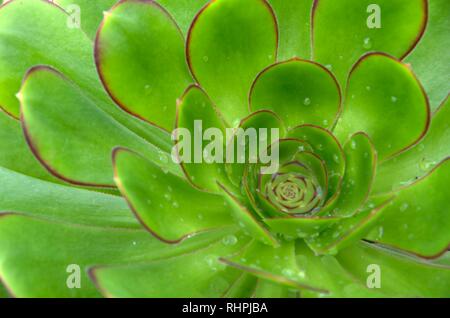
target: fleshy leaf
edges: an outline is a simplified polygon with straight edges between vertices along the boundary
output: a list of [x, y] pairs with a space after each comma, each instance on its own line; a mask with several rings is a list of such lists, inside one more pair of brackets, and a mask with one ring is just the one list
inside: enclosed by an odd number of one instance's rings
[[317, 126], [309, 125], [303, 125], [295, 128], [288, 133], [288, 136], [298, 138], [307, 142], [313, 147], [313, 152], [320, 156], [326, 164], [328, 176], [328, 202], [332, 202], [336, 197], [340, 188], [345, 168], [345, 157], [341, 146], [334, 136], [327, 130]]
[[382, 217], [378, 223], [378, 227], [369, 235], [369, 239], [373, 239], [386, 244], [418, 254], [425, 257], [435, 257], [450, 247], [450, 207], [448, 204], [448, 199], [450, 195], [450, 188], [448, 185], [448, 181], [450, 174], [450, 158], [448, 158], [439, 165], [427, 176], [411, 185], [399, 190], [397, 197], [393, 203], [384, 209]]
[[418, 42], [426, 26], [427, 14], [427, 5], [426, 0], [379, 0], [375, 2], [371, 0], [343, 0], [339, 1], [331, 0], [316, 0], [313, 11], [313, 24], [312, 35], [314, 60], [329, 67], [335, 73], [341, 84], [343, 84], [351, 67], [362, 54], [372, 51], [378, 51], [385, 52], [398, 58], [404, 57]]
[[[167, 258], [197, 250], [221, 239], [225, 232], [202, 234], [175, 246], [166, 244], [148, 235], [147, 231], [114, 228], [110, 227], [76, 226], [66, 223], [45, 221], [37, 218], [13, 214], [3, 214], [0, 218], [0, 258], [2, 262], [0, 274], [6, 285], [10, 287], [12, 294], [17, 297], [96, 297], [100, 296], [98, 291], [87, 276], [87, 269], [93, 265], [126, 264]], [[68, 288], [67, 283], [71, 283], [78, 264], [80, 272], [80, 288]], [[44, 279], [45, 285], [41, 284]]]
[[28, 142], [35, 155], [48, 170], [58, 177], [73, 184], [109, 187], [114, 186], [111, 159], [111, 151], [116, 146], [125, 146], [142, 153], [165, 168], [176, 173], [180, 173], [178, 166], [168, 159], [168, 155], [125, 128], [100, 109], [74, 84], [57, 71], [46, 66], [40, 66], [32, 69], [27, 74], [20, 92], [23, 128]]
[[[244, 167], [249, 164], [250, 151], [249, 147], [252, 146], [256, 153], [256, 157], [254, 161], [258, 161], [258, 155], [261, 151], [260, 145], [268, 147], [274, 141], [276, 136], [272, 134], [272, 129], [278, 129], [278, 138], [282, 138], [287, 133], [283, 122], [274, 112], [267, 110], [262, 110], [253, 113], [241, 120], [238, 128], [244, 129], [239, 137], [236, 130], [233, 135], [233, 139], [227, 141], [229, 159], [233, 159], [233, 163], [226, 162], [226, 171], [230, 179], [236, 186], [240, 186], [244, 173]], [[244, 158], [239, 158], [237, 147], [241, 147], [245, 149]], [[246, 137], [245, 133], [251, 132], [249, 131], [254, 130], [256, 138]], [[255, 142], [255, 145], [251, 145], [250, 140]], [[245, 144], [240, 140], [244, 140], [245, 137]], [[266, 131], [265, 135], [262, 131]], [[241, 161], [245, 161], [242, 163], [238, 163]], [[263, 140], [265, 137], [265, 143]]]
[[294, 58], [294, 59], [272, 65], [261, 72], [256, 79], [250, 92], [250, 109], [253, 111], [261, 109], [268, 109], [273, 111], [279, 115], [289, 129], [300, 124], [312, 124], [329, 128], [333, 126], [340, 108], [341, 98], [339, 85], [333, 75], [324, 67], [313, 62]]
[[303, 238], [311, 236], [321, 232], [333, 224], [340, 220], [340, 218], [332, 217], [303, 217], [285, 216], [283, 217], [279, 217], [264, 219], [264, 221], [273, 231], [292, 237], [296, 237]]
[[[24, 76], [28, 69], [37, 65], [50, 65], [54, 68], [59, 70], [72, 81], [92, 100], [94, 104], [130, 130], [166, 151], [170, 150], [171, 144], [169, 134], [157, 128], [127, 114], [121, 110], [113, 103], [104, 89], [98, 77], [92, 52], [92, 43], [82, 30], [78, 28], [67, 28], [69, 18], [68, 14], [52, 2], [43, 1], [15, 0], [5, 3], [0, 9], [0, 76], [0, 106], [15, 117], [19, 119], [19, 101], [16, 96]], [[12, 56], [15, 62], [11, 63]]]
[[192, 81], [185, 59], [183, 37], [176, 24], [165, 10], [154, 1], [134, 0], [122, 1], [106, 14], [96, 38], [95, 53], [97, 68], [103, 83], [111, 96], [123, 109], [132, 114], [167, 130], [172, 130], [175, 122], [176, 100]]
[[209, 0], [158, 0], [158, 4], [159, 3], [172, 15], [184, 34], [187, 34], [189, 28], [196, 14], [200, 11], [203, 6], [209, 2]]
[[410, 184], [419, 178], [430, 172], [437, 164], [450, 155], [450, 126], [448, 118], [450, 118], [450, 100], [448, 97], [433, 115], [431, 121], [430, 128], [424, 138], [412, 148], [385, 162], [378, 166], [376, 178], [374, 184], [374, 193], [380, 193], [394, 191], [403, 186]]
[[[305, 279], [307, 282], [314, 283], [324, 289], [328, 290], [328, 294], [321, 294], [320, 297], [329, 297], [333, 298], [340, 297], [385, 297], [376, 289], [370, 289], [366, 288], [366, 282], [358, 280], [337, 261], [335, 257], [328, 255], [321, 256], [315, 255], [307, 245], [298, 240], [296, 246], [297, 262], [298, 266], [305, 274]], [[317, 294], [305, 291], [303, 291], [300, 297], [317, 297]]]
[[449, 58], [447, 54], [442, 54], [450, 44], [450, 39], [448, 36], [448, 12], [450, 12], [450, 2], [446, 0], [428, 0], [428, 21], [424, 36], [410, 54], [406, 57], [405, 62], [411, 64], [412, 68], [420, 79], [425, 89], [430, 100], [431, 109], [435, 110], [450, 90], [449, 80], [450, 68]]
[[226, 293], [222, 295], [225, 298], [249, 298], [253, 296], [254, 292], [257, 282], [257, 278], [250, 274], [242, 273], [235, 281], [227, 291]]
[[[218, 227], [234, 225], [230, 215], [225, 201], [222, 196], [202, 192], [194, 188], [185, 180], [177, 176], [168, 173], [139, 155], [124, 149], [117, 148], [114, 152], [115, 181], [122, 194], [127, 200], [140, 222], [152, 233], [163, 241], [175, 243], [198, 232], [210, 230]], [[192, 208], [186, 209], [189, 205]]]
[[335, 223], [318, 235], [312, 236], [306, 240], [309, 247], [317, 254], [328, 254], [335, 255], [338, 251], [364, 237], [376, 224], [377, 220], [382, 216], [384, 207], [391, 203], [394, 197], [392, 196], [383, 200], [375, 206], [370, 205], [352, 217], [344, 218], [340, 221]]
[[269, 280], [263, 279], [259, 279], [255, 289], [253, 297], [256, 298], [295, 298], [299, 292], [297, 290], [287, 287], [281, 284], [275, 283]]
[[253, 80], [261, 69], [274, 62], [276, 58], [277, 42], [277, 29], [276, 20], [270, 7], [265, 0], [217, 0], [209, 2], [197, 15], [189, 31], [187, 43], [187, 57], [190, 68], [198, 83], [202, 85], [223, 114], [229, 124], [235, 126], [248, 112], [247, 108], [248, 92]]
[[371, 276], [378, 271], [380, 280], [380, 288], [376, 290], [390, 297], [409, 297], [413, 298], [430, 297], [448, 297], [449, 293], [450, 277], [450, 267], [440, 266], [425, 262], [423, 260], [399, 254], [394, 251], [361, 242], [350, 247], [342, 251], [337, 257], [340, 263], [350, 272], [359, 279], [365, 282]]
[[40, 179], [57, 182], [57, 179], [47, 172], [39, 163], [30, 150], [23, 137], [23, 133], [19, 122], [0, 110], [0, 167], [2, 167]]
[[333, 215], [348, 217], [354, 215], [357, 211], [365, 202], [370, 194], [372, 185], [376, 170], [377, 156], [375, 148], [367, 135], [363, 133], [355, 133], [344, 146], [344, 151], [346, 158], [346, 168], [342, 183], [341, 191], [337, 200], [329, 208]]
[[[223, 163], [225, 156], [224, 150], [226, 132], [223, 123], [210, 99], [200, 87], [192, 85], [188, 88], [183, 95], [177, 106], [176, 130], [173, 135], [177, 142], [175, 155], [177, 155], [188, 180], [194, 185], [200, 189], [214, 192], [218, 192], [217, 181], [227, 182], [225, 167]], [[207, 139], [206, 135], [207, 131], [211, 132]], [[187, 136], [180, 130], [186, 130]]]
[[373, 142], [378, 153], [379, 160], [382, 161], [406, 149], [423, 137], [429, 126], [430, 112], [427, 98], [420, 84], [408, 67], [391, 57], [380, 53], [372, 53], [362, 57], [350, 72], [345, 103], [342, 116], [339, 120], [334, 133], [341, 142], [347, 139], [352, 134], [359, 131], [367, 133]]
[[246, 207], [244, 203], [240, 202], [236, 195], [224, 186], [220, 184], [219, 185], [223, 191], [223, 195], [227, 201], [235, 221], [244, 231], [248, 235], [259, 240], [265, 244], [272, 246], [278, 246], [279, 242], [275, 239], [262, 222]]
[[79, 18], [79, 25], [87, 34], [91, 39], [95, 38], [96, 32], [101, 22], [103, 16], [103, 12], [108, 9], [112, 7], [119, 0], [94, 0], [96, 1], [88, 0], [55, 0], [55, 2], [68, 12], [69, 16], [73, 17], [74, 21], [71, 21], [72, 24], [69, 23], [73, 28], [78, 27], [76, 19]]
[[263, 244], [257, 241], [253, 241], [236, 255], [220, 258], [224, 263], [250, 273], [261, 278], [296, 289], [303, 289], [318, 292], [326, 292], [326, 290], [322, 290], [306, 284], [304, 284], [304, 273], [297, 266], [295, 255], [295, 245], [293, 241], [289, 242], [285, 241], [277, 249]]
[[313, 0], [299, 0], [295, 1], [277, 0], [268, 0], [274, 10], [279, 26], [279, 45], [278, 60], [285, 60], [297, 56], [302, 58], [309, 59], [311, 55], [310, 34], [311, 36], [311, 11], [313, 3]]
[[9, 298], [10, 296], [6, 288], [2, 282], [0, 280], [0, 299], [5, 298]]
[[[203, 248], [175, 257], [132, 265], [94, 267], [89, 273], [104, 296], [111, 297], [187, 297], [192, 298], [219, 297], [225, 294], [241, 273], [233, 268], [227, 267], [217, 259], [222, 255], [236, 252], [247, 242], [241, 236], [235, 245], [227, 245], [220, 241]], [[130, 284], [134, 287], [129, 288]]]
[[126, 203], [121, 197], [57, 184], [30, 177], [4, 168], [0, 168], [0, 211], [13, 211], [54, 221], [62, 221], [80, 225], [99, 226], [106, 226], [118, 228], [139, 228], [139, 224], [130, 212]]

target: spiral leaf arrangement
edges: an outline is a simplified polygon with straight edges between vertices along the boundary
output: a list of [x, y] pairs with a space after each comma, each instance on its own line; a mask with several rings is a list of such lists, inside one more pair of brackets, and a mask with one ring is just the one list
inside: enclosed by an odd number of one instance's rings
[[[450, 7], [448, 0], [377, 0], [382, 23], [373, 28], [369, 22], [373, 0], [120, 0], [11, 0], [0, 7], [0, 287], [0, 295], [23, 297], [318, 297], [448, 297], [450, 293], [450, 209], [448, 204], [450, 167], [448, 35], [445, 31]], [[176, 162], [170, 157], [175, 143], [170, 136], [173, 129], [184, 129], [195, 135], [195, 121], [218, 131], [276, 129], [280, 136], [266, 135], [257, 152], [279, 153], [277, 169], [262, 161]], [[81, 286], [71, 289], [69, 269], [79, 266]], [[77, 5], [81, 13], [81, 24], [67, 24], [73, 18], [67, 5]], [[367, 282], [370, 268], [376, 264], [380, 278], [375, 288]], [[240, 139], [237, 133], [221, 141], [224, 147]], [[202, 150], [209, 142], [201, 141]]]

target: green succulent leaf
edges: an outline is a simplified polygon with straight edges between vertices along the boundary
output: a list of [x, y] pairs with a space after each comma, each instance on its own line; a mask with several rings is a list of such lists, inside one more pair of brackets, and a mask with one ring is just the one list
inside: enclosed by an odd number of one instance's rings
[[299, 0], [295, 1], [275, 0], [268, 0], [276, 15], [279, 28], [279, 37], [278, 60], [286, 60], [296, 56], [306, 59], [309, 59], [311, 55], [310, 37], [311, 33], [311, 11], [313, 3], [313, 0]]
[[450, 118], [450, 101], [448, 96], [432, 117], [430, 127], [426, 135], [420, 142], [410, 149], [379, 165], [374, 183], [374, 193], [383, 193], [393, 191], [411, 183], [430, 172], [436, 165], [450, 155], [450, 126], [448, 118]]
[[370, 194], [373, 180], [374, 179], [377, 161], [377, 153], [371, 141], [367, 135], [363, 133], [355, 133], [344, 146], [344, 151], [346, 158], [346, 168], [341, 187], [341, 191], [337, 200], [329, 208], [333, 215], [348, 217], [354, 215], [365, 202]]
[[260, 70], [275, 61], [276, 55], [278, 34], [276, 20], [272, 10], [265, 0], [217, 0], [208, 3], [197, 15], [189, 31], [187, 42], [187, 57], [190, 68], [197, 81], [208, 93], [221, 111], [228, 122], [234, 126], [248, 113], [247, 109], [248, 91], [253, 80]]
[[379, 291], [391, 297], [448, 297], [448, 283], [450, 280], [450, 267], [437, 265], [406, 255], [399, 254], [394, 251], [362, 242], [353, 245], [340, 253], [337, 258], [344, 267], [359, 279], [363, 281], [367, 281], [369, 266], [374, 265], [378, 266], [381, 280]]
[[410, 147], [424, 136], [429, 126], [430, 112], [427, 98], [419, 82], [408, 67], [391, 57], [380, 53], [371, 53], [362, 57], [355, 65], [349, 77], [345, 104], [342, 115], [334, 132], [340, 141], [346, 140], [351, 134], [360, 131], [366, 132], [373, 142], [378, 154], [379, 160], [382, 161]]
[[[173, 135], [178, 143], [176, 146], [177, 151], [176, 155], [185, 157], [190, 154], [186, 161], [180, 157], [180, 163], [189, 181], [198, 188], [207, 191], [218, 192], [217, 180], [226, 183], [227, 179], [223, 159], [226, 154], [217, 151], [223, 152], [223, 146], [226, 142], [222, 137], [226, 135], [223, 123], [212, 102], [203, 90], [199, 86], [192, 85], [186, 90], [178, 104], [176, 123], [176, 130]], [[209, 129], [218, 134], [211, 134], [209, 141], [205, 140], [203, 132]], [[182, 129], [186, 130], [190, 133], [184, 136]], [[207, 147], [213, 147], [205, 154]], [[217, 162], [214, 157], [217, 157], [222, 160]], [[210, 158], [207, 157], [214, 152], [214, 156]], [[218, 150], [214, 145], [217, 144], [220, 146]], [[178, 145], [180, 141], [185, 146]]]
[[327, 196], [330, 201], [327, 201], [330, 203], [336, 198], [340, 190], [340, 188], [345, 169], [345, 158], [342, 147], [332, 133], [325, 129], [318, 126], [310, 125], [303, 125], [296, 127], [288, 133], [288, 136], [300, 139], [309, 143], [313, 149], [313, 152], [323, 159], [326, 165], [328, 177], [328, 192]]
[[[284, 137], [286, 133], [286, 129], [282, 120], [277, 114], [269, 110], [261, 110], [253, 113], [242, 119], [238, 127], [241, 131], [237, 131], [233, 134], [232, 139], [226, 141], [229, 148], [227, 155], [229, 159], [233, 159], [231, 164], [228, 160], [225, 167], [228, 177], [234, 185], [238, 186], [245, 181], [243, 177], [244, 173], [244, 170], [248, 163], [250, 155], [250, 142], [243, 144], [251, 135], [246, 136], [246, 132], [253, 130], [255, 133], [255, 138], [251, 139], [255, 142], [254, 148], [257, 156], [262, 150], [260, 145], [267, 148], [271, 146], [272, 141], [277, 140]], [[238, 154], [238, 147], [241, 147], [244, 146], [245, 150], [242, 157]], [[278, 129], [278, 138], [272, 134], [272, 129]], [[266, 130], [266, 135], [264, 136], [265, 142], [261, 133], [261, 129]], [[254, 160], [257, 161], [257, 157]]]
[[[171, 144], [169, 135], [159, 129], [127, 115], [114, 105], [104, 90], [95, 68], [94, 57], [92, 51], [92, 42], [80, 28], [67, 28], [68, 14], [58, 6], [48, 1], [34, 0], [14, 0], [6, 3], [0, 9], [0, 70], [0, 107], [15, 118], [19, 118], [19, 100], [15, 97], [19, 91], [23, 77], [27, 70], [37, 65], [49, 65], [63, 73], [81, 89], [97, 106], [127, 128], [166, 151], [169, 151]], [[12, 57], [15, 62], [11, 63]]]
[[68, 222], [75, 224], [89, 226], [107, 226], [115, 228], [139, 228], [139, 224], [130, 212], [125, 202], [121, 197], [57, 184], [30, 177], [4, 168], [0, 168], [0, 211], [12, 211], [53, 221]]
[[306, 217], [300, 216], [296, 217], [290, 216], [285, 216], [283, 217], [277, 217], [264, 219], [264, 221], [273, 231], [292, 237], [296, 237], [303, 238], [311, 236], [321, 232], [340, 220], [340, 218], [334, 217]]
[[20, 123], [16, 120], [0, 110], [0, 166], [14, 171], [45, 180], [56, 182], [58, 180], [50, 175], [39, 163], [33, 155], [25, 141]]
[[331, 226], [324, 231], [306, 239], [307, 244], [316, 254], [328, 254], [335, 255], [342, 249], [361, 239], [370, 232], [384, 212], [383, 208], [389, 204], [393, 200], [393, 196], [381, 201], [375, 206], [370, 205], [361, 210], [360, 212], [352, 217], [343, 218], [338, 222], [333, 223]]
[[[319, 256], [315, 255], [307, 245], [303, 242], [297, 241], [296, 247], [297, 261], [298, 266], [305, 274], [305, 281], [313, 283], [328, 291], [328, 293], [319, 295], [322, 297], [328, 297], [332, 298], [341, 297], [386, 297], [382, 293], [367, 288], [365, 282], [354, 277], [351, 272], [344, 268], [334, 256], [329, 255]], [[317, 294], [305, 291], [303, 291], [300, 297], [317, 297]]]
[[[57, 71], [48, 67], [40, 66], [32, 69], [27, 74], [20, 92], [22, 124], [29, 144], [34, 153], [48, 170], [60, 178], [73, 184], [93, 186], [114, 187], [112, 168], [110, 156], [112, 149], [116, 146], [124, 146], [140, 151], [151, 159], [172, 172], [180, 173], [178, 167], [171, 161], [157, 148], [124, 127], [100, 109], [96, 105], [88, 96], [84, 95], [80, 88]], [[55, 154], [54, 147], [61, 150]], [[165, 156], [166, 160], [161, 160], [160, 156]]]
[[[162, 240], [171, 243], [175, 243], [198, 232], [206, 231], [219, 227], [231, 226], [233, 223], [225, 201], [222, 196], [201, 192], [190, 185], [187, 181], [169, 173], [137, 154], [118, 147], [114, 152], [115, 181], [122, 194], [127, 200], [137, 217], [145, 228]], [[190, 204], [194, 208], [186, 210], [182, 208]], [[155, 180], [149, 184], [148, 180]]]
[[[450, 173], [450, 158], [448, 158], [439, 165], [427, 176], [408, 186], [403, 189], [400, 189], [395, 200], [389, 205], [384, 208], [383, 214], [378, 223], [378, 228], [371, 233], [368, 238], [427, 257], [435, 257], [447, 250], [450, 245], [450, 224], [448, 199], [450, 195], [450, 190], [447, 184]], [[432, 195], [429, 189], [433, 189]]]
[[[224, 233], [212, 233], [194, 238], [180, 245], [174, 246], [165, 244], [149, 236], [146, 231], [139, 229], [123, 229], [119, 228], [75, 225], [68, 223], [46, 221], [37, 218], [7, 213], [0, 216], [0, 257], [1, 261], [0, 275], [15, 297], [98, 297], [100, 294], [87, 276], [87, 269], [93, 265], [127, 264], [131, 262], [140, 262], [166, 258], [190, 252], [209, 245], [222, 237]], [[68, 288], [67, 282], [69, 277], [68, 268], [72, 264], [80, 266], [80, 288]], [[44, 288], [41, 280], [45, 281]]]
[[[427, 19], [427, 0], [380, 0], [375, 3], [371, 0], [362, 0], [358, 1], [350, 0], [335, 1], [331, 0], [318, 0], [314, 2], [313, 17], [312, 37], [314, 59], [324, 65], [328, 65], [336, 75], [342, 85], [351, 67], [360, 56], [368, 52], [379, 51], [385, 52], [398, 58], [406, 56], [414, 47], [419, 40], [425, 28]], [[378, 19], [380, 24], [376, 25]], [[379, 11], [380, 16], [376, 17]]]
[[448, 12], [450, 12], [450, 3], [445, 0], [428, 0], [428, 20], [426, 29], [423, 37], [411, 53], [405, 58], [405, 62], [411, 64], [412, 68], [420, 79], [425, 89], [430, 100], [430, 105], [432, 110], [436, 109], [447, 95], [450, 90], [449, 82], [450, 66], [450, 57], [446, 54], [442, 54], [450, 44], [450, 40], [448, 36]]
[[5, 298], [9, 298], [10, 296], [10, 295], [3, 283], [0, 282], [0, 299]]
[[[166, 11], [155, 2], [139, 0], [129, 0], [121, 2], [106, 14], [98, 33], [95, 46], [96, 63], [100, 77], [112, 98], [126, 111], [167, 130], [172, 130], [175, 120], [176, 100], [192, 81], [188, 68], [185, 61], [183, 37], [178, 27]], [[140, 58], [136, 59], [137, 54]]]
[[[221, 240], [212, 243], [202, 248], [169, 258], [132, 265], [94, 267], [90, 273], [99, 288], [104, 296], [115, 297], [219, 297], [225, 294], [240, 276], [240, 272], [219, 262], [220, 255], [233, 253], [240, 249], [246, 241], [241, 236], [235, 245], [224, 244]], [[176, 288], [173, 287], [174, 279], [176, 279]], [[133, 288], [126, 288], [131, 284]]]
[[258, 218], [244, 203], [242, 203], [238, 197], [223, 185], [219, 184], [222, 190], [225, 199], [227, 200], [231, 213], [239, 227], [241, 227], [245, 233], [259, 240], [265, 244], [272, 246], [278, 246], [279, 243]]
[[250, 109], [253, 111], [261, 109], [268, 109], [273, 111], [280, 116], [288, 128], [307, 123], [329, 128], [333, 126], [340, 108], [341, 98], [339, 85], [333, 75], [324, 67], [313, 62], [294, 58], [294, 59], [272, 65], [260, 73], [253, 84], [250, 94]]
[[[19, 102], [15, 96], [19, 90], [22, 78], [27, 69], [37, 64], [51, 64], [65, 72], [84, 88], [91, 92], [95, 89], [95, 73], [87, 74], [89, 72], [86, 61], [89, 61], [91, 42], [80, 29], [69, 29], [66, 24], [68, 16], [66, 12], [55, 4], [45, 1], [38, 1], [16, 0], [4, 4], [0, 9], [0, 28], [2, 32], [0, 36], [0, 67], [2, 71], [0, 77], [0, 104], [3, 109], [15, 118], [19, 118]], [[21, 63], [11, 63], [12, 56]], [[74, 64], [74, 60], [80, 61]]]
[[200, 11], [203, 6], [207, 4], [211, 0], [158, 0], [158, 4], [159, 3], [172, 15], [182, 31], [186, 35], [188, 31], [192, 21], [196, 14]]
[[255, 289], [253, 296], [255, 298], [295, 298], [299, 292], [294, 289], [284, 286], [281, 284], [272, 282], [272, 281], [264, 279], [259, 279]]
[[268, 246], [257, 241], [254, 241], [249, 244], [239, 253], [229, 257], [225, 257], [221, 259], [224, 263], [250, 273], [258, 277], [296, 289], [309, 290], [317, 293], [326, 291], [304, 283], [304, 277], [305, 273], [298, 268], [295, 256], [295, 244], [293, 241], [289, 242], [285, 241], [280, 247], [276, 248]]
[[225, 298], [249, 298], [254, 296], [255, 288], [257, 284], [257, 278], [254, 276], [246, 273], [242, 273], [235, 281], [226, 292], [222, 296]]

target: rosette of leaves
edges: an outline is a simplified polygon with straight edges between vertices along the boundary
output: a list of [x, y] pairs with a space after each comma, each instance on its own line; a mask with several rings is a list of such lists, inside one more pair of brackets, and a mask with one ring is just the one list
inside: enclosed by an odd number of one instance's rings
[[[368, 28], [371, 0], [214, 0], [128, 0], [68, 1], [12, 0], [0, 7], [0, 106], [0, 260], [1, 294], [20, 297], [313, 297], [446, 297], [450, 295], [449, 245], [450, 239], [449, 172], [450, 139], [448, 93], [449, 55], [446, 28], [450, 6], [447, 0], [377, 0], [381, 13], [381, 28]], [[175, 128], [194, 129], [194, 120], [202, 120], [203, 128], [278, 128], [281, 136], [264, 150], [280, 152], [279, 168], [271, 174], [262, 174], [263, 162], [236, 164], [176, 164], [169, 158], [174, 143], [169, 133]], [[81, 29], [71, 24], [70, 4], [81, 8]], [[80, 266], [80, 284], [73, 289], [77, 273], [70, 265]]]

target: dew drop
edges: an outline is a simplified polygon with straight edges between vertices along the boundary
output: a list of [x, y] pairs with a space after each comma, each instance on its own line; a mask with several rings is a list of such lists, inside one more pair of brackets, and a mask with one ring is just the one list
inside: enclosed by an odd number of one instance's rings
[[222, 240], [222, 243], [226, 246], [231, 246], [235, 245], [238, 241], [238, 238], [237, 240], [236, 236], [230, 234], [230, 235], [225, 236]]
[[339, 157], [337, 154], [334, 154], [333, 157], [334, 162], [339, 163], [340, 162]]
[[428, 158], [422, 158], [422, 159], [419, 163], [419, 168], [424, 171], [428, 171], [431, 167], [435, 165], [435, 162], [427, 159]]
[[351, 148], [351, 149], [355, 150], [357, 147], [356, 141], [354, 140], [352, 140], [350, 144]]
[[372, 47], [372, 42], [370, 38], [368, 37], [366, 37], [363, 42], [363, 48], [366, 49], [371, 49]]
[[381, 239], [383, 237], [384, 233], [384, 229], [381, 225], [378, 229], [378, 238]]
[[163, 163], [168, 163], [168, 159], [167, 155], [161, 152], [159, 154], [159, 161]]
[[204, 55], [203, 60], [206, 64], [209, 60], [209, 57], [208, 56], [205, 56]]
[[179, 206], [178, 202], [174, 201], [173, 201], [172, 205], [174, 208], [178, 208]]
[[403, 212], [407, 210], [409, 206], [408, 203], [404, 202], [405, 203], [402, 203], [400, 207], [400, 211]]
[[311, 99], [307, 97], [308, 98], [305, 98], [303, 103], [306, 107], [307, 106], [311, 104]]
[[282, 274], [285, 276], [290, 277], [292, 277], [294, 273], [293, 270], [286, 268], [282, 270]]
[[369, 91], [371, 90], [371, 86], [366, 86], [366, 90]]
[[396, 103], [398, 99], [397, 98], [396, 96], [391, 96], [391, 101], [394, 103]]

